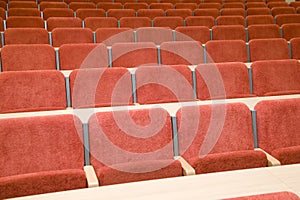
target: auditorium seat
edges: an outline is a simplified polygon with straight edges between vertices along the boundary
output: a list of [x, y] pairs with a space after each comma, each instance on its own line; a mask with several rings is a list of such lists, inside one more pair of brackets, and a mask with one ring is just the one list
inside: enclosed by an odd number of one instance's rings
[[[78, 189], [87, 187], [87, 179], [84, 171], [83, 136], [80, 120], [76, 116], [64, 114], [66, 115], [37, 116], [31, 117], [23, 117], [0, 119], [1, 135], [0, 134], [1, 141], [1, 169], [0, 188], [1, 198], [10, 198], [54, 192]], [[47, 75], [43, 78], [47, 79]]]
[[44, 22], [42, 18], [41, 17], [31, 16], [11, 16], [6, 19], [6, 26], [7, 30], [9, 28], [44, 28]]
[[5, 20], [6, 18], [6, 10], [5, 9], [0, 7], [0, 17]]
[[172, 9], [173, 8], [173, 4], [171, 3], [151, 3], [149, 6], [150, 9], [161, 9], [165, 11], [169, 9]]
[[137, 69], [135, 73], [136, 85], [136, 89], [137, 103], [142, 104], [164, 103], [171, 102], [177, 102], [194, 101], [194, 95], [192, 83], [192, 73], [190, 69], [187, 65], [178, 65], [176, 66], [151, 66], [141, 67]]
[[245, 26], [245, 22], [244, 17], [240, 16], [218, 16], [216, 19], [216, 24], [219, 25], [240, 25]]
[[172, 131], [172, 127], [169, 114], [161, 108], [153, 108], [149, 109], [127, 110], [99, 112], [91, 116], [89, 120], [90, 153], [91, 163], [94, 167], [99, 180], [100, 185], [108, 185], [146, 180], [171, 177], [182, 176], [183, 171], [180, 162], [173, 159]]
[[62, 17], [50, 17], [46, 20], [47, 24], [47, 30], [50, 31], [51, 31], [56, 28], [81, 28], [82, 26], [82, 20], [80, 18]]
[[295, 193], [283, 191], [284, 192], [277, 192], [269, 193], [259, 194], [247, 196], [238, 197], [225, 199], [226, 200], [259, 200], [257, 199], [263, 200], [278, 199], [295, 200], [299, 200], [299, 198]]
[[125, 27], [135, 29], [135, 28], [144, 27], [152, 27], [152, 22], [150, 18], [146, 17], [121, 17], [120, 22], [119, 20], [120, 26], [121, 27]]
[[46, 20], [50, 17], [74, 17], [74, 15], [73, 10], [72, 10], [68, 8], [46, 8], [45, 10], [44, 8], [43, 15], [43, 19]]
[[5, 42], [4, 40], [5, 45], [14, 44], [49, 44], [49, 38], [48, 31], [43, 28], [24, 28], [26, 29], [18, 28], [10, 28], [4, 31], [4, 36]]
[[252, 39], [259, 39], [276, 38], [280, 38], [280, 28], [278, 25], [274, 24], [255, 24], [257, 25], [252, 25], [248, 26], [248, 39], [249, 41]]
[[272, 15], [251, 15], [246, 17], [247, 24], [248, 26], [256, 24], [274, 24], [274, 17], [273, 19]]
[[175, 5], [175, 9], [191, 9], [189, 10], [194, 11], [197, 7], [198, 9], [198, 7], [197, 3], [176, 3]]
[[12, 8], [38, 8], [38, 6], [36, 2], [32, 1], [10, 1], [9, 3], [8, 1], [8, 5], [7, 3], [9, 9]]
[[135, 0], [114, 0], [114, 2], [118, 2], [122, 4], [123, 5], [126, 3], [134, 3], [137, 1]]
[[210, 16], [214, 18], [215, 20], [219, 15], [219, 10], [215, 8], [207, 9], [209, 8], [198, 8], [200, 9], [195, 9], [194, 12], [194, 16]]
[[295, 23], [300, 23], [300, 14], [281, 14], [276, 16], [275, 17], [276, 23], [280, 26], [284, 25], [282, 24]]
[[201, 43], [196, 41], [178, 41], [174, 42], [170, 41], [172, 42], [163, 42], [160, 46], [161, 64], [166, 65], [196, 65], [202, 63], [204, 63], [204, 50]]
[[130, 73], [127, 69], [123, 68], [111, 68], [103, 67], [105, 68], [91, 69], [83, 69], [73, 70], [70, 76], [71, 99], [72, 103], [72, 107], [76, 109], [81, 108], [89, 108], [110, 106], [131, 105], [132, 103], [132, 90], [131, 77]]
[[296, 10], [298, 6], [299, 8], [300, 6], [300, 2], [294, 1], [296, 2], [290, 2], [290, 7], [294, 7]]
[[299, 131], [300, 129], [298, 121], [299, 117], [300, 109], [299, 107], [300, 103], [299, 99], [286, 99], [284, 100], [269, 100], [259, 102], [255, 107], [256, 112], [257, 130], [258, 147], [263, 149], [274, 157], [279, 160], [281, 165], [300, 163], [300, 150]]
[[60, 70], [72, 70], [81, 68], [104, 68], [109, 66], [108, 55], [108, 53], [106, 45], [102, 44], [63, 44], [59, 49], [59, 62]]
[[241, 40], [246, 41], [246, 31], [244, 26], [240, 25], [225, 25], [221, 26], [216, 26], [212, 27], [212, 39], [215, 40]]
[[8, 17], [13, 16], [35, 16], [40, 17], [41, 15], [40, 16], [40, 11], [36, 8], [11, 8], [7, 10]]
[[289, 6], [287, 2], [283, 1], [276, 1], [274, 2], [268, 2], [267, 5], [270, 9], [277, 7], [288, 7]]
[[163, 17], [164, 15], [164, 10], [160, 9], [139, 9], [137, 12], [137, 16], [140, 17], [147, 17], [151, 19], [152, 20], [156, 17]]
[[50, 8], [68, 8], [68, 5], [64, 2], [50, 2], [42, 1], [44, 2], [40, 2], [40, 10], [43, 11], [45, 10], [43, 9]]
[[180, 108], [176, 115], [178, 129], [179, 153], [184, 159], [188, 161], [198, 174], [233, 170], [263, 167], [267, 167], [267, 160], [266, 156], [263, 152], [254, 150], [254, 142], [252, 130], [251, 113], [248, 107], [241, 103], [229, 103], [225, 104], [216, 104], [197, 106], [185, 106]]
[[82, 9], [92, 9], [92, 8], [96, 9], [96, 5], [92, 2], [72, 2], [69, 4], [69, 8], [71, 9], [75, 12], [76, 10], [81, 8]]
[[246, 2], [246, 7], [247, 9], [252, 8], [266, 8], [267, 6], [265, 2]]
[[270, 9], [266, 7], [261, 7], [263, 8], [249, 8], [246, 10], [247, 12], [248, 17], [250, 15], [270, 15], [271, 13]]
[[252, 62], [260, 60], [272, 60], [289, 59], [290, 55], [287, 41], [285, 39], [281, 38], [271, 38], [269, 39], [253, 39], [249, 41], [250, 55], [250, 61]]
[[300, 60], [300, 38], [294, 38], [290, 40], [291, 48], [292, 57], [293, 59], [297, 59]]
[[116, 18], [112, 17], [88, 17], [84, 19], [85, 28], [89, 28], [93, 31], [96, 31], [97, 28], [106, 28], [113, 27], [117, 28], [118, 26], [118, 20]]
[[157, 65], [158, 63], [158, 54], [157, 49], [155, 44], [151, 42], [139, 42], [137, 43], [116, 43], [112, 45], [112, 66], [115, 67], [125, 67], [129, 68], [142, 66], [147, 65]]
[[243, 3], [239, 2], [229, 2], [227, 1], [223, 3], [223, 8], [227, 8], [225, 9], [230, 8], [240, 8], [244, 10], [244, 1]]
[[134, 42], [134, 34], [133, 29], [124, 27], [125, 28], [98, 28], [95, 33], [96, 35], [96, 42], [99, 43], [103, 43], [108, 46], [112, 46], [114, 43], [129, 42]]
[[205, 46], [206, 47], [207, 57], [206, 59], [208, 63], [213, 62], [219, 63], [222, 62], [248, 62], [248, 58], [247, 49], [246, 43], [242, 40], [211, 40], [213, 41], [208, 41]]
[[87, 28], [55, 28], [52, 32], [52, 44], [54, 47], [58, 47], [62, 45], [62, 44], [79, 43], [93, 43], [93, 34], [91, 30]]
[[183, 27], [178, 27], [175, 29], [176, 33], [176, 41], [192, 41], [194, 40], [202, 43], [203, 44], [210, 40], [210, 31], [208, 27], [202, 26], [181, 26]]
[[300, 94], [300, 71], [299, 69], [300, 65], [296, 60], [290, 59], [288, 60], [275, 60], [261, 61], [253, 62], [251, 66], [252, 70], [253, 82], [253, 93], [259, 96], [270, 96], [274, 95], [295, 94]]
[[156, 44], [156, 45], [160, 45], [161, 43], [174, 40], [173, 33], [171, 29], [156, 27], [142, 27], [137, 29], [136, 30], [136, 41], [139, 42], [152, 42]]
[[161, 27], [174, 29], [179, 26], [183, 26], [184, 25], [184, 21], [182, 17], [174, 16], [167, 16], [165, 17], [155, 17], [153, 20], [153, 26], [156, 27]]
[[0, 91], [2, 102], [0, 106], [0, 113], [8, 113], [23, 112], [34, 111], [51, 110], [66, 109], [66, 97], [65, 80], [64, 76], [61, 72], [54, 70], [36, 70], [32, 71], [16, 71], [4, 72], [0, 73], [0, 80], [1, 84]]
[[107, 12], [107, 17], [114, 17], [119, 20], [120, 20], [121, 17], [135, 17], [136, 15], [136, 13], [134, 9], [109, 9]]
[[199, 4], [199, 8], [202, 9], [215, 9], [220, 10], [222, 6], [221, 4], [216, 2], [209, 3], [203, 2], [205, 3], [200, 2]]
[[244, 63], [238, 62], [228, 62], [226, 63], [218, 63], [204, 64], [198, 65], [196, 69], [195, 68], [196, 74], [196, 82], [197, 98], [201, 100], [237, 98], [250, 97], [255, 96], [250, 93], [250, 88], [248, 71], [247, 67]]
[[0, 8], [2, 8], [6, 10], [7, 6], [7, 2], [5, 1], [0, 1]]
[[228, 15], [230, 16], [235, 15], [245, 17], [246, 13], [244, 9], [245, 8], [224, 8], [220, 10], [220, 14], [224, 16], [228, 16]]
[[88, 0], [64, 0], [64, 2], [67, 2], [65, 3], [70, 4], [72, 2], [88, 2]]
[[106, 15], [105, 10], [101, 9], [87, 9], [85, 8], [83, 9], [80, 8], [76, 10], [76, 17], [77, 17], [83, 20], [88, 17], [105, 17]]
[[138, 3], [132, 2], [128, 2], [124, 4], [124, 9], [135, 9], [133, 10], [138, 11], [140, 9], [148, 9], [148, 5], [147, 3], [139, 2]]
[[100, 2], [97, 4], [97, 8], [100, 9], [105, 9], [103, 10], [108, 11], [110, 9], [122, 9], [122, 4], [118, 2]]
[[192, 16], [192, 11], [189, 9], [169, 9], [165, 11], [166, 16], [178, 16], [183, 18], [184, 19], [189, 16]]
[[271, 9], [272, 15], [275, 16], [281, 14], [296, 14], [296, 9], [292, 7], [275, 7]]
[[16, 45], [6, 45], [1, 49], [2, 69], [4, 71], [14, 71], [35, 70], [56, 70], [55, 56], [55, 52], [53, 47], [47, 44], [18, 44]]
[[185, 21], [186, 26], [205, 26], [209, 28], [212, 28], [214, 25], [214, 18], [211, 16], [190, 16], [186, 18]]
[[298, 23], [290, 23], [288, 24], [284, 24], [281, 26], [282, 30], [282, 35], [283, 35], [282, 37], [289, 41], [290, 40], [293, 38], [300, 37], [300, 24]]

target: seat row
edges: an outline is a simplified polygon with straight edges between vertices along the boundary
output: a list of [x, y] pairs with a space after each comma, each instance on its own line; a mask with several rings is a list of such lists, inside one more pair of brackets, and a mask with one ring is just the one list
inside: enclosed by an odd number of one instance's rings
[[241, 103], [198, 105], [184, 106], [180, 107], [175, 116], [171, 117], [167, 111], [162, 108], [152, 108], [121, 110], [111, 110], [93, 113], [91, 115], [86, 123], [82, 123], [79, 117], [69, 114], [8, 118], [0, 118], [0, 141], [1, 157], [0, 190], [1, 198], [8, 198], [28, 195], [99, 186], [146, 180], [233, 170], [299, 163], [299, 149], [300, 141], [298, 135], [300, 128], [298, 121], [300, 110], [300, 99], [289, 99], [285, 100], [261, 101], [255, 106], [255, 110], [251, 112], [247, 106]]
[[252, 63], [250, 70], [242, 63], [237, 62], [231, 63], [205, 64], [201, 64], [191, 71], [189, 67], [185, 65], [169, 66], [148, 66], [140, 67], [134, 70], [129, 70], [125, 68], [111, 68], [87, 69], [73, 70], [70, 74], [65, 77], [61, 71], [52, 70], [6, 72], [0, 73], [0, 92], [2, 99], [0, 106], [0, 113], [9, 113], [48, 110], [65, 110], [68, 106], [75, 109], [82, 108], [89, 108], [113, 106], [132, 105], [135, 103], [144, 104], [151, 104], [175, 102], [188, 102], [201, 100], [220, 99], [238, 98], [281, 95], [300, 94], [300, 78], [299, 63], [295, 60], [275, 60], [273, 61], [260, 61]]

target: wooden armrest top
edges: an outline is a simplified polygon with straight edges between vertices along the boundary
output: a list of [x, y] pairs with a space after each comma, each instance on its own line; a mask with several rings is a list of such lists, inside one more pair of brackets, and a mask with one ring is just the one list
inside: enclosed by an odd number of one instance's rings
[[184, 158], [180, 156], [175, 156], [177, 157], [173, 157], [180, 162], [183, 169], [183, 173], [185, 176], [194, 175], [196, 174], [195, 170]]
[[280, 161], [262, 149], [260, 148], [255, 148], [255, 150], [262, 151], [267, 157], [268, 162], [268, 166], [277, 166], [281, 165]]
[[87, 165], [89, 166], [84, 166], [84, 170], [86, 174], [88, 186], [89, 188], [94, 187], [98, 187], [99, 185], [98, 179], [96, 175], [95, 171], [92, 165]]

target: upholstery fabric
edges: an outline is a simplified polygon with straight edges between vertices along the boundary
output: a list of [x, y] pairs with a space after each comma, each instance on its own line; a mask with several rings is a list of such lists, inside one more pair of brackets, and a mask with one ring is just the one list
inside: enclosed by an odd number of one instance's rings
[[248, 196], [232, 198], [226, 199], [229, 200], [270, 200], [268, 199], [277, 200], [283, 200], [281, 199], [290, 200], [298, 200], [300, 199], [296, 194], [291, 192], [287, 192], [283, 191], [284, 192], [277, 192], [264, 194], [260, 194]]
[[76, 10], [76, 17], [77, 17], [83, 20], [88, 17], [105, 17], [106, 13], [105, 14], [105, 10], [101, 9], [90, 9], [80, 8]]
[[6, 45], [13, 44], [49, 44], [49, 40], [48, 31], [42, 28], [25, 28], [27, 29], [19, 28], [10, 28], [6, 30], [5, 30], [4, 34], [5, 42]]
[[268, 15], [251, 15], [246, 17], [247, 24], [248, 26], [252, 25], [261, 24], [274, 24], [274, 18], [270, 15], [270, 11], [268, 8], [267, 10], [269, 13]]
[[290, 23], [288, 24], [283, 24], [282, 27], [283, 38], [284, 38], [289, 41], [290, 40], [293, 38], [300, 37], [300, 24], [296, 23]]
[[31, 16], [11, 16], [6, 19], [6, 27], [9, 28], [44, 28], [44, 22], [42, 18], [41, 17]]
[[190, 16], [185, 19], [186, 25], [187, 26], [205, 26], [209, 28], [212, 28], [214, 25], [214, 18], [211, 16]]
[[293, 38], [292, 40], [291, 38], [290, 45], [291, 43], [292, 58], [295, 59], [299, 60], [300, 58], [300, 47], [299, 49], [300, 45], [300, 38]]
[[275, 157], [279, 159], [282, 165], [291, 164], [295, 164], [300, 163], [300, 145], [296, 146], [294, 146], [283, 148], [275, 149], [271, 154], [275, 156]]
[[135, 10], [131, 9], [109, 9], [107, 12], [107, 16], [110, 17], [114, 17], [119, 20], [121, 19], [119, 18], [126, 17], [135, 17]]
[[163, 17], [164, 15], [164, 10], [162, 9], [139, 9], [137, 12], [138, 16], [141, 17], [149, 17], [152, 21], [155, 17], [159, 17], [159, 16]]
[[252, 25], [248, 26], [248, 40], [254, 39], [258, 39], [275, 38], [280, 38], [280, 28], [278, 25], [274, 24], [262, 24], [264, 25], [258, 24], [260, 25]]
[[150, 18], [146, 17], [122, 17], [120, 20], [120, 27], [126, 27], [131, 28], [135, 29], [133, 28], [146, 27], [150, 27], [152, 26], [152, 22]]
[[222, 26], [216, 26], [212, 27], [212, 39], [215, 40], [241, 40], [246, 41], [246, 34], [245, 27], [241, 25], [226, 25]]
[[280, 26], [284, 25], [282, 24], [295, 23], [300, 23], [300, 14], [282, 14], [275, 16], [276, 24], [278, 24]]
[[160, 45], [161, 43], [169, 41], [173, 41], [173, 34], [171, 29], [156, 27], [143, 27], [136, 29], [136, 36], [137, 42], [152, 42], [156, 44], [156, 45]]
[[181, 26], [183, 27], [178, 27], [175, 29], [176, 33], [176, 41], [197, 41], [202, 43], [200, 44], [205, 44], [206, 42], [210, 40], [210, 31], [208, 27], [202, 26], [192, 26], [186, 27], [188, 26]]
[[245, 24], [244, 17], [240, 16], [218, 16], [216, 19], [217, 26], [218, 25], [240, 25], [245, 26]]
[[134, 34], [132, 29], [130, 28], [122, 27], [124, 28], [116, 28], [112, 27], [110, 28], [98, 28], [96, 31], [96, 42], [99, 43], [103, 43], [108, 46], [111, 46], [115, 43], [128, 42], [134, 42]]
[[52, 31], [55, 28], [76, 28], [74, 27], [81, 28], [82, 26], [82, 20], [78, 18], [64, 17], [51, 17], [47, 19], [47, 29], [48, 31]]
[[88, 28], [89, 28], [93, 31], [95, 31], [99, 28], [118, 27], [118, 20], [116, 18], [112, 17], [86, 17], [88, 18], [84, 19], [85, 27]]
[[46, 20], [50, 17], [74, 17], [73, 10], [72, 10], [68, 8], [45, 8], [43, 12], [43, 16], [44, 20]]
[[55, 28], [52, 32], [52, 38], [53, 46], [55, 47], [59, 47], [64, 44], [77, 43], [93, 43], [93, 34], [91, 30], [87, 28]]
[[154, 27], [162, 27], [167, 28], [167, 27], [172, 29], [176, 29], [176, 27], [181, 26], [185, 25], [184, 24], [184, 21], [182, 17], [174, 16], [168, 16], [164, 17], [155, 17], [153, 20]]
[[166, 16], [179, 16], [183, 18], [184, 19], [189, 16], [192, 16], [192, 11], [189, 9], [172, 9], [174, 8], [166, 10]]
[[213, 8], [206, 8], [202, 9], [200, 6], [200, 9], [195, 9], [194, 12], [194, 16], [210, 16], [214, 18], [215, 20], [219, 15], [219, 9]]

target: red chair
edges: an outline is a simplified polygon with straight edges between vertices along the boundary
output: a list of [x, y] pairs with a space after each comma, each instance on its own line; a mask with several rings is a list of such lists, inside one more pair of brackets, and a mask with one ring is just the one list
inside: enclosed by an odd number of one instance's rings
[[78, 18], [64, 17], [51, 17], [47, 19], [47, 30], [50, 31], [51, 31], [56, 28], [81, 28], [82, 26], [82, 20]]
[[137, 16], [140, 17], [147, 17], [151, 19], [152, 20], [156, 17], [163, 17], [164, 15], [164, 10], [160, 9], [139, 9], [137, 12]]
[[114, 2], [100, 2], [97, 4], [97, 8], [100, 9], [102, 9], [106, 11], [108, 11], [110, 9], [122, 9], [122, 4], [118, 2], [112, 3]]
[[226, 15], [233, 16], [231, 15], [236, 15], [240, 16], [245, 17], [246, 13], [246, 11], [242, 8], [224, 8], [220, 10], [221, 15], [226, 16]]
[[88, 17], [105, 17], [106, 15], [105, 10], [101, 9], [82, 9], [80, 8], [76, 10], [76, 17], [81, 18], [79, 19], [83, 20]]
[[108, 46], [112, 46], [114, 43], [127, 42], [134, 42], [134, 33], [132, 29], [131, 28], [127, 28], [123, 27], [125, 28], [98, 28], [95, 33], [96, 35], [96, 42], [99, 43], [103, 43]]
[[139, 2], [138, 3], [132, 2], [128, 2], [124, 4], [124, 9], [135, 9], [133, 10], [138, 11], [140, 9], [148, 9], [148, 5], [147, 3]]
[[173, 33], [171, 29], [155, 27], [141, 27], [143, 28], [138, 28], [136, 31], [136, 36], [137, 42], [152, 42], [156, 44], [156, 45], [160, 45], [161, 43], [174, 40]]
[[297, 59], [300, 60], [300, 50], [299, 52], [300, 48], [299, 49], [300, 45], [300, 38], [294, 38], [290, 40], [291, 47], [292, 57], [293, 59]]
[[221, 26], [216, 26], [212, 27], [212, 39], [215, 40], [241, 40], [246, 41], [246, 31], [244, 26], [240, 25], [225, 25]]
[[28, 28], [24, 29], [20, 28], [10, 28], [4, 31], [4, 33], [5, 45], [14, 44], [49, 44], [49, 36], [48, 31], [42, 28]]
[[263, 8], [249, 8], [246, 10], [247, 12], [248, 17], [250, 15], [270, 15], [271, 13], [270, 9], [266, 7], [261, 7]]
[[44, 1], [40, 3], [40, 10], [43, 11], [45, 10], [43, 9], [50, 8], [68, 8], [68, 5], [64, 2], [46, 2]]
[[178, 27], [175, 29], [176, 33], [176, 41], [197, 41], [202, 43], [203, 44], [210, 40], [210, 31], [208, 27], [200, 26], [181, 26], [183, 27]]
[[280, 199], [284, 199], [297, 200], [300, 198], [297, 195], [291, 192], [276, 192], [272, 193], [262, 194], [247, 196], [240, 197], [225, 199], [228, 200], [247, 200], [245, 199], [252, 200], [259, 199], [264, 200], [277, 198]]
[[162, 27], [166, 28], [167, 27], [173, 29], [174, 29], [179, 26], [183, 26], [184, 25], [184, 21], [182, 17], [170, 16], [168, 17], [155, 17], [153, 20], [154, 27]]
[[88, 28], [92, 30], [92, 31], [96, 31], [99, 28], [104, 28], [113, 27], [117, 28], [118, 26], [118, 20], [116, 18], [112, 17], [88, 17], [84, 19], [85, 28]]
[[69, 4], [69, 8], [73, 10], [73, 11], [77, 11], [77, 9], [94, 9], [92, 8], [96, 9], [96, 5], [92, 2], [72, 2]]
[[198, 8], [198, 7], [197, 3], [176, 3], [175, 5], [175, 9], [189, 9], [193, 11], [197, 8]]
[[192, 16], [192, 11], [189, 9], [169, 9], [165, 11], [166, 16], [178, 16], [183, 18], [184, 20], [187, 17]]
[[248, 26], [248, 38], [249, 42], [251, 39], [259, 39], [276, 38], [281, 38], [280, 32], [280, 28], [278, 25], [274, 24], [259, 24], [257, 25], [252, 25]]
[[274, 24], [274, 20], [273, 16], [269, 15], [251, 15], [246, 17], [246, 21], [248, 26], [256, 24]]
[[8, 16], [35, 16], [39, 17], [41, 16], [40, 11], [36, 8], [11, 8], [6, 12], [8, 12]]
[[93, 34], [91, 30], [86, 28], [55, 28], [52, 32], [52, 44], [54, 47], [58, 47], [64, 44], [79, 43], [93, 43]]
[[41, 17], [29, 16], [11, 16], [6, 19], [6, 26], [7, 30], [9, 28], [44, 28], [44, 22], [42, 18]]
[[134, 28], [145, 27], [152, 27], [152, 22], [150, 18], [146, 17], [122, 17], [119, 22], [120, 22], [120, 27], [126, 27], [136, 29]]
[[213, 3], [214, 2], [210, 3], [204, 3], [200, 2], [199, 4], [199, 8], [202, 9], [216, 9], [220, 10], [222, 6], [221, 3], [215, 3], [217, 2]]
[[110, 17], [114, 17], [119, 20], [120, 20], [121, 17], [135, 17], [136, 15], [136, 14], [135, 10], [131, 9], [109, 9], [107, 12], [107, 16]]
[[287, 2], [283, 1], [278, 1], [276, 2], [268, 2], [267, 5], [270, 9], [277, 7], [288, 7], [289, 6]]
[[240, 16], [220, 16], [216, 18], [216, 21], [217, 25], [240, 25], [245, 26], [245, 22], [244, 17]]
[[219, 10], [214, 8], [208, 9], [203, 9], [199, 8], [201, 9], [195, 9], [194, 12], [194, 16], [210, 16], [214, 18], [214, 19], [218, 17], [219, 15]]
[[271, 9], [272, 14], [275, 18], [276, 15], [283, 14], [296, 14], [296, 9], [292, 7], [275, 7]]
[[36, 2], [32, 1], [10, 1], [8, 4], [8, 6], [9, 10], [11, 8], [38, 8], [38, 6]]
[[280, 26], [284, 25], [282, 24], [295, 23], [300, 23], [300, 14], [282, 14], [275, 16], [276, 24], [278, 24]]
[[283, 36], [282, 37], [289, 41], [290, 40], [293, 38], [300, 37], [300, 24], [296, 23], [291, 23], [289, 24], [283, 24], [281, 28], [282, 28], [282, 32]]
[[252, 8], [267, 8], [267, 4], [264, 2], [248, 2], [247, 1], [246, 6], [247, 9]]
[[151, 3], [149, 6], [150, 9], [161, 9], [165, 11], [169, 9], [172, 9], [173, 8], [173, 4], [171, 3]]
[[205, 26], [209, 28], [212, 28], [214, 25], [214, 18], [210, 16], [190, 16], [185, 19], [186, 26]]
[[46, 20], [50, 17], [74, 17], [74, 13], [73, 10], [72, 10], [68, 8], [45, 8], [43, 12], [43, 16], [44, 20]]

